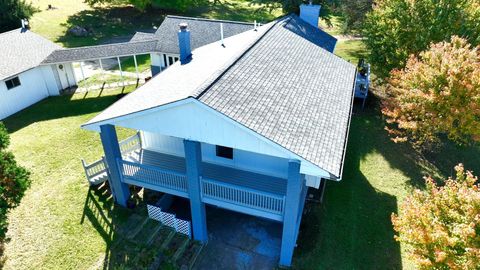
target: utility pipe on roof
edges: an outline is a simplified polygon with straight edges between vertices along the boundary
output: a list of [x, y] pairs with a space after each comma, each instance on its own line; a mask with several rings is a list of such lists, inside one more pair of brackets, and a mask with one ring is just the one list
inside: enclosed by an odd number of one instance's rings
[[221, 44], [224, 48], [225, 45], [224, 44], [224, 36], [223, 27], [223, 23], [220, 23], [221, 40]]

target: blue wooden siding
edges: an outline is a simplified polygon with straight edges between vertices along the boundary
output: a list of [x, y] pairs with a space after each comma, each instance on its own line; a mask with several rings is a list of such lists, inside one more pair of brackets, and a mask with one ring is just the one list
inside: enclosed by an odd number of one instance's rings
[[[287, 177], [288, 160], [283, 158], [265, 155], [237, 149], [234, 149], [233, 159], [228, 159], [216, 156], [216, 146], [208, 143], [202, 143], [202, 160], [209, 163], [236, 168], [242, 170], [246, 170], [278, 177], [283, 178]], [[182, 157], [184, 158], [183, 139], [150, 132], [142, 132], [143, 144], [144, 148], [159, 152], [170, 154]]]
[[[266, 175], [237, 169], [204, 162], [202, 175], [205, 178], [219, 181], [233, 185], [237, 185], [264, 192], [273, 193], [279, 195], [285, 195], [286, 191], [286, 179]], [[138, 157], [134, 157], [134, 160], [138, 160], [141, 164], [145, 164], [166, 170], [170, 170], [186, 174], [185, 159], [182, 157], [166, 154], [144, 149], [143, 148], [140, 152]]]

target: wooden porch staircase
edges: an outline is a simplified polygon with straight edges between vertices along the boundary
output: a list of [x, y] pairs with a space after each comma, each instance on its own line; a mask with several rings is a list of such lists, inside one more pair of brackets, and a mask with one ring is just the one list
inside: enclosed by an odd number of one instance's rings
[[[82, 164], [85, 171], [86, 177], [88, 181], [90, 186], [95, 186], [109, 180], [109, 175], [108, 166], [106, 162], [105, 157], [99, 159], [89, 164], [83, 159], [81, 159]], [[119, 145], [122, 156], [127, 156], [140, 149], [141, 149], [141, 142], [140, 137], [138, 131], [136, 134], [120, 142]]]
[[[203, 245], [199, 242], [191, 240], [184, 235], [177, 233], [169, 227], [163, 225], [157, 221], [146, 217], [139, 223], [140, 217], [135, 214], [128, 218], [133, 220], [126, 223], [137, 224], [137, 226], [126, 232], [125, 240], [138, 247], [142, 247], [152, 253], [145, 259], [145, 253], [139, 252], [130, 262], [136, 267], [140, 266], [137, 264], [142, 261], [141, 265], [146, 266], [145, 269], [153, 270], [162, 269], [167, 265], [173, 266], [177, 269], [191, 269], [199, 255], [203, 249]], [[144, 265], [146, 261], [148, 266]]]

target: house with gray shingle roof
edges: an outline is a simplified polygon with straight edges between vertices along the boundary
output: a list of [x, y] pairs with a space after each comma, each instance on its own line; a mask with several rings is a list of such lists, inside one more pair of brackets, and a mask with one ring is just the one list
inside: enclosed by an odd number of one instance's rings
[[194, 49], [211, 43], [221, 39], [221, 34], [220, 27], [223, 27], [223, 36], [226, 38], [253, 29], [254, 23], [207, 19], [167, 15], [164, 20], [155, 33], [138, 32], [127, 42], [72, 48], [60, 48], [52, 52], [42, 63], [45, 64], [60, 63], [76, 61], [89, 61], [101, 59], [146, 54], [150, 54], [152, 75], [154, 76], [171, 65], [178, 61], [180, 53], [177, 40], [178, 24], [181, 22], [187, 23], [192, 32], [191, 41], [191, 48]]
[[[82, 62], [99, 60], [101, 66], [101, 59], [117, 58], [120, 63], [120, 57], [150, 54], [152, 75], [157, 74], [179, 60], [179, 53], [177, 37], [178, 25], [180, 21], [188, 23], [195, 34], [191, 35], [191, 48], [195, 49], [221, 39], [220, 32], [222, 26], [224, 39], [225, 38], [253, 29], [255, 24], [251, 23], [173, 16], [167, 16], [155, 33], [148, 33], [138, 32], [127, 42], [71, 48], [64, 48], [24, 28], [18, 29], [0, 34], [0, 46], [5, 49], [0, 51], [0, 57], [4, 60], [0, 62], [0, 120], [25, 108], [49, 96], [58, 95], [61, 90], [76, 86], [77, 80], [72, 64], [74, 62], [79, 62], [82, 69]], [[85, 79], [82, 70], [80, 79]]]
[[[105, 155], [104, 166], [114, 199], [119, 205], [126, 206], [130, 196], [129, 186], [136, 186], [160, 192], [172, 200], [188, 200], [191, 226], [193, 238], [204, 243], [208, 242], [207, 213], [211, 207], [217, 207], [278, 222], [281, 226], [282, 234], [278, 257], [280, 266], [290, 266], [299, 231], [308, 190], [324, 188], [326, 181], [341, 181], [353, 102], [356, 67], [333, 54], [336, 40], [318, 28], [318, 6], [304, 5], [300, 17], [292, 14], [265, 24], [195, 48], [192, 41], [195, 29], [178, 18], [177, 45], [178, 61], [136, 90], [116, 102], [81, 127], [85, 129], [99, 132]], [[116, 126], [139, 131], [133, 138], [119, 143], [116, 133]]]
[[20, 28], [0, 34], [0, 68], [0, 120], [21, 110], [49, 96], [58, 95], [60, 90], [76, 85], [76, 80], [71, 63], [66, 63], [55, 65], [41, 65], [41, 62], [54, 51], [62, 47], [24, 28]]

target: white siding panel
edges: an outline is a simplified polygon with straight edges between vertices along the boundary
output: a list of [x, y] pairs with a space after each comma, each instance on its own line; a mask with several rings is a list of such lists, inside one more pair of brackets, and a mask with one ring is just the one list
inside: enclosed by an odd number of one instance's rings
[[41, 66], [37, 68], [41, 70], [43, 79], [44, 79], [47, 90], [49, 96], [55, 96], [59, 95], [59, 90], [52, 68], [49, 66]]
[[0, 81], [0, 119], [3, 119], [45, 98], [49, 95], [48, 89], [41, 70], [39, 67], [32, 69], [16, 75], [19, 77], [21, 85], [12, 89], [8, 90], [4, 81]]

